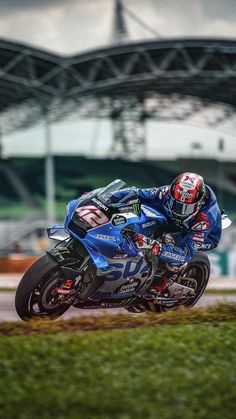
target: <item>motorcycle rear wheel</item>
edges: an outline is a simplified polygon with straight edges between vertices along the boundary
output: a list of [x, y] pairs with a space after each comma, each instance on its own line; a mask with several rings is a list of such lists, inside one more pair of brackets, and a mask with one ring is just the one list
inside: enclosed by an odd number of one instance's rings
[[189, 262], [185, 270], [182, 275], [180, 282], [181, 283], [188, 286], [187, 281], [191, 282], [196, 284], [194, 288], [195, 294], [193, 297], [188, 297], [180, 302], [170, 305], [163, 305], [156, 303], [151, 302], [146, 304], [144, 308], [146, 312], [163, 312], [177, 309], [181, 306], [188, 307], [193, 307], [201, 297], [205, 290], [207, 286], [210, 274], [210, 264], [209, 259], [207, 255], [202, 253], [196, 253], [193, 257]]

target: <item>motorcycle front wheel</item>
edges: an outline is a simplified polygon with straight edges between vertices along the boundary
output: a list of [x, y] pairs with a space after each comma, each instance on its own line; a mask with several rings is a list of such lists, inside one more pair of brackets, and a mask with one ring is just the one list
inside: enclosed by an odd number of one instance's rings
[[33, 318], [43, 318], [54, 319], [61, 316], [63, 314], [69, 309], [70, 304], [63, 304], [55, 290], [57, 287], [61, 285], [64, 280], [63, 272], [62, 271], [55, 260], [47, 254], [45, 254], [34, 263], [23, 276], [16, 291], [15, 300], [15, 306], [17, 313], [22, 320], [27, 320]]

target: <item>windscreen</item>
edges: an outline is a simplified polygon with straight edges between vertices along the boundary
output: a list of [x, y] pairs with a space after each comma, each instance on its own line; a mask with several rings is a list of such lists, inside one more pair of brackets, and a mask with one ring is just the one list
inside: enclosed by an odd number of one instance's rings
[[117, 179], [118, 180], [115, 180], [111, 183], [105, 187], [101, 189], [102, 190], [97, 193], [97, 197], [101, 202], [106, 203], [110, 200], [110, 197], [113, 192], [120, 190], [126, 187], [127, 187], [126, 183], [121, 180]]

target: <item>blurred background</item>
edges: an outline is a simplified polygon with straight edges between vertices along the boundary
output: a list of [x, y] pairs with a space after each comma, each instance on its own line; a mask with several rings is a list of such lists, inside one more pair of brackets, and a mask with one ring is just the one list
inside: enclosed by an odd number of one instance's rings
[[[116, 178], [122, 178], [129, 186], [148, 187], [168, 184], [182, 171], [192, 171], [201, 174], [216, 193], [221, 208], [236, 222], [236, 144], [235, 139], [236, 117], [236, 0], [199, 0], [193, 1], [177, 0], [122, 0], [43, 0], [39, 2], [35, 0], [0, 0], [0, 242], [1, 272], [14, 270], [19, 258], [37, 257], [49, 246], [44, 229], [56, 222], [63, 222], [66, 202], [93, 188], [103, 186]], [[234, 223], [223, 235], [219, 249], [210, 253], [213, 275], [236, 275], [236, 263], [234, 255], [236, 246], [236, 228]]]

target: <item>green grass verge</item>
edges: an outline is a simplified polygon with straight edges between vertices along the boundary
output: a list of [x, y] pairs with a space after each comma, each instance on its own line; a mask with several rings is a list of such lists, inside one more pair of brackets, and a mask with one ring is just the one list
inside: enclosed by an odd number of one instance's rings
[[236, 293], [236, 288], [230, 288], [228, 289], [207, 289], [204, 293], [204, 295], [235, 295]]
[[37, 319], [25, 322], [19, 321], [8, 321], [0, 322], [0, 336], [8, 335], [8, 336], [32, 334], [47, 334], [66, 333], [82, 331], [108, 330], [122, 328], [131, 328], [157, 326], [167, 325], [186, 324], [218, 323], [227, 322], [236, 322], [236, 303], [231, 303], [219, 302], [205, 309], [199, 308], [188, 309], [181, 306], [177, 311], [170, 311], [165, 313], [159, 314], [151, 312], [147, 312], [147, 314], [136, 315], [124, 312], [125, 314], [114, 315], [109, 313], [109, 310], [99, 311], [104, 314], [96, 317], [89, 315], [71, 318], [67, 320], [49, 321]]
[[236, 307], [232, 304], [221, 304], [207, 310], [181, 310], [163, 315], [135, 316], [130, 315], [91, 317], [54, 322], [0, 323], [0, 417], [10, 419], [40, 418], [44, 419], [111, 418], [127, 419], [131, 418], [192, 419], [235, 419], [236, 401], [236, 335], [235, 331]]

